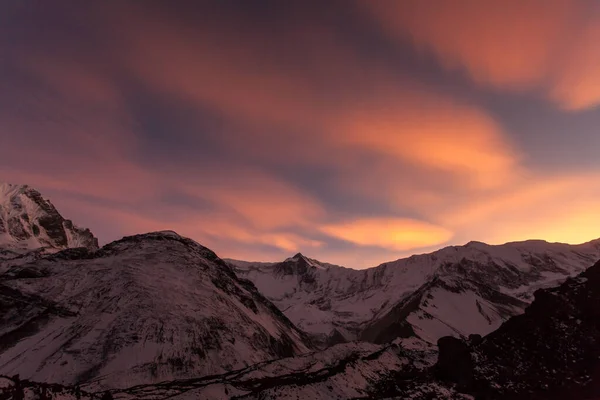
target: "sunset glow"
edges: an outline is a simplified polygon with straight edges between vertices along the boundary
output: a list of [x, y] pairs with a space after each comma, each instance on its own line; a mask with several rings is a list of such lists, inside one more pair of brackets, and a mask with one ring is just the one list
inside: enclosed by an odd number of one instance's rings
[[128, 234], [170, 229], [212, 248], [222, 257], [268, 261], [281, 260], [298, 252], [336, 264], [360, 269], [412, 254], [475, 240], [493, 243], [532, 239], [578, 243], [600, 237], [600, 133], [600, 2], [581, 0], [434, 1], [430, 0], [332, 1], [260, 1], [252, 6], [240, 1], [191, 2], [187, 7], [170, 8], [167, 2], [10, 2], [0, 17], [0, 181], [34, 185], [74, 222], [90, 228], [104, 244]]

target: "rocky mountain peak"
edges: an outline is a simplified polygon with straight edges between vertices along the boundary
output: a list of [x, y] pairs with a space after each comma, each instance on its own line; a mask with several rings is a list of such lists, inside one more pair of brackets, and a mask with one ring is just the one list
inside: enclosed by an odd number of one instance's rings
[[295, 255], [284, 260], [284, 262], [299, 262], [308, 263], [309, 259], [301, 253], [300, 252], [296, 254]]
[[323, 263], [315, 259], [310, 258], [299, 252], [292, 257], [287, 258], [284, 262], [285, 263], [293, 262], [302, 265], [306, 266], [307, 268], [326, 269], [331, 265]]
[[[275, 265], [275, 269], [279, 275], [293, 275], [303, 277], [314, 274], [316, 270], [326, 269], [326, 266], [318, 261], [305, 256], [301, 253], [297, 253], [297, 254], [284, 260], [284, 261]], [[311, 278], [309, 282], [313, 282]]]
[[44, 198], [40, 192], [26, 185], [18, 185], [6, 183], [0, 183], [0, 248], [21, 252], [31, 250], [43, 248], [47, 251], [53, 252], [69, 248], [85, 247], [91, 250], [98, 250], [98, 241], [88, 229], [78, 227], [70, 220], [64, 218], [49, 200]]

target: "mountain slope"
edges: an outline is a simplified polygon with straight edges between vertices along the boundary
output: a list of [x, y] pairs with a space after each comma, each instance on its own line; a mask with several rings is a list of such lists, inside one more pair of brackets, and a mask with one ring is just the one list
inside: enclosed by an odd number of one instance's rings
[[365, 343], [349, 343], [336, 345], [323, 351], [305, 355], [291, 359], [283, 359], [255, 365], [243, 370], [207, 379], [197, 379], [136, 387], [114, 393], [115, 399], [170, 398], [245, 399], [275, 400], [280, 399], [329, 399], [372, 398], [378, 387], [379, 383], [398, 371], [410, 372], [428, 369], [435, 361], [435, 350], [415, 340], [411, 343], [395, 343], [382, 346]]
[[55, 252], [68, 248], [85, 247], [93, 250], [98, 248], [98, 241], [89, 230], [77, 227], [69, 220], [63, 218], [49, 200], [43, 198], [39, 192], [25, 185], [14, 185], [0, 182], [0, 248], [3, 258], [28, 251], [42, 248], [47, 252]]
[[250, 264], [234, 263], [238, 275], [248, 278], [300, 328], [327, 341], [360, 339], [380, 343], [388, 342], [397, 337], [417, 336], [432, 343], [447, 335], [466, 337], [470, 334], [486, 334], [498, 328], [500, 324], [511, 316], [520, 314], [532, 300], [533, 292], [538, 288], [555, 286], [570, 276], [575, 275], [600, 258], [600, 242], [596, 241], [580, 245], [528, 241], [495, 246], [474, 242], [461, 246], [451, 246], [429, 254], [417, 255], [364, 270], [355, 270], [333, 266], [298, 255], [281, 263], [269, 264]]
[[[405, 343], [405, 347], [398, 343], [382, 346], [366, 343], [349, 343], [337, 345], [323, 351], [295, 357], [261, 363], [239, 370], [217, 375], [145, 385], [110, 391], [116, 400], [135, 399], [209, 399], [214, 400], [237, 399], [327, 399], [372, 398], [380, 383], [400, 371], [405, 371], [408, 377], [416, 371], [424, 371], [435, 363], [435, 350], [413, 339], [413, 343]], [[29, 382], [20, 382], [20, 387], [33, 391], [40, 392], [40, 385]], [[64, 394], [58, 398], [71, 399], [76, 389], [72, 388], [61, 388]], [[87, 399], [93, 396], [85, 385], [79, 389], [83, 399]], [[6, 379], [7, 392], [16, 390], [14, 380]], [[431, 385], [429, 393], [437, 393], [436, 385]], [[0, 380], [0, 399], [2, 393]]]
[[0, 374], [48, 382], [71, 384], [87, 382], [94, 389], [122, 387], [187, 377], [221, 373], [269, 359], [296, 355], [310, 350], [305, 337], [275, 306], [263, 297], [249, 281], [238, 279], [231, 268], [209, 250], [172, 232], [157, 232], [125, 238], [107, 245], [95, 252], [84, 249], [66, 250], [23, 265], [13, 265], [0, 278]]

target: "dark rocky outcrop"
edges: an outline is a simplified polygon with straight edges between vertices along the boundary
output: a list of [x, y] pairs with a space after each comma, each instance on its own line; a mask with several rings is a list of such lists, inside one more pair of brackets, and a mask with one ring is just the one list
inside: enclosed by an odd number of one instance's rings
[[474, 362], [468, 344], [461, 340], [453, 337], [443, 337], [438, 340], [438, 348], [439, 350], [438, 361], [434, 369], [435, 376], [442, 381], [447, 381], [455, 383], [461, 388], [468, 388], [472, 385], [474, 370]]
[[440, 339], [439, 359], [435, 369], [438, 377], [457, 384], [461, 391], [472, 394], [478, 399], [590, 399], [600, 397], [600, 306], [600, 262], [577, 277], [569, 279], [558, 288], [535, 291], [535, 301], [526, 309], [525, 314], [511, 318], [498, 329], [481, 340], [474, 338], [467, 343], [453, 338]]

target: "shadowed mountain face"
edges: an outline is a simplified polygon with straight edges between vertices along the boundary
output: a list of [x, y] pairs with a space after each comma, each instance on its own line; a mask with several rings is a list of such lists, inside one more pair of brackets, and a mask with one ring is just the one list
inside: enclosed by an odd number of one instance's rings
[[271, 303], [260, 294], [251, 282], [237, 278], [233, 271], [211, 251], [191, 240], [183, 238], [172, 232], [158, 232], [124, 238], [93, 252], [83, 249], [66, 250], [31, 262], [10, 267], [0, 278], [0, 375], [20, 374], [22, 378], [67, 384], [88, 382], [92, 387], [125, 387], [139, 384], [225, 372], [269, 359], [293, 356], [306, 352], [310, 348], [303, 334]]

